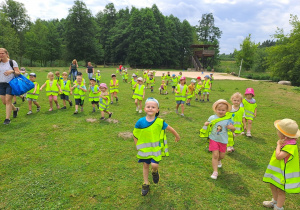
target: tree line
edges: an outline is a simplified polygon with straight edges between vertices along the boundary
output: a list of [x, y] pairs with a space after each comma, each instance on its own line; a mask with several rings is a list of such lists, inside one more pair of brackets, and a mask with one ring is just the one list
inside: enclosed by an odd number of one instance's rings
[[0, 46], [7, 48], [11, 55], [20, 62], [30, 66], [37, 65], [43, 66], [64, 65], [75, 58], [75, 59], [86, 62], [90, 61], [96, 64], [109, 64], [114, 63], [127, 64], [133, 67], [139, 67], [150, 68], [154, 67], [181, 68], [179, 69], [190, 67], [190, 57], [193, 53], [190, 48], [190, 44], [205, 44], [209, 43], [219, 45], [218, 40], [221, 36], [222, 32], [218, 28], [214, 26], [214, 19], [211, 13], [202, 15], [202, 18], [197, 26], [193, 26], [186, 20], [181, 21], [176, 17], [172, 15], [164, 16], [155, 4], [150, 8], [143, 8], [139, 9], [134, 7], [116, 10], [114, 4], [110, 3], [106, 5], [104, 10], [98, 12], [94, 17], [83, 1], [75, 1], [66, 18], [61, 19], [45, 20], [38, 19], [34, 22], [30, 21], [23, 4], [12, 0], [7, 0], [1, 5], [0, 14]]

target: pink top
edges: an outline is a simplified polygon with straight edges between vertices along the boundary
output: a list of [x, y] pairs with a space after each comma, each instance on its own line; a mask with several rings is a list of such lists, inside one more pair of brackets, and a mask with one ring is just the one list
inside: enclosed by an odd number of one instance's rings
[[[291, 139], [289, 140], [285, 140], [285, 141], [281, 147], [281, 149], [286, 145], [295, 145], [296, 143], [296, 139]], [[290, 156], [290, 155], [291, 154], [287, 155], [288, 156], [284, 158], [285, 163], [287, 163], [288, 160]]]

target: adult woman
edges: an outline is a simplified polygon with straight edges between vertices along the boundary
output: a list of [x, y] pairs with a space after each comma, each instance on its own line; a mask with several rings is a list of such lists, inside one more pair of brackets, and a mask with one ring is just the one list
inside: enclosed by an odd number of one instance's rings
[[76, 59], [74, 59], [71, 64], [69, 68], [69, 76], [71, 73], [72, 77], [72, 81], [74, 82], [76, 80], [78, 64]]
[[20, 73], [18, 66], [18, 64], [13, 60], [12, 59], [13, 68], [9, 60], [9, 56], [8, 51], [4, 48], [0, 48], [0, 95], [2, 103], [6, 106], [6, 119], [4, 120], [4, 124], [9, 124], [10, 122], [10, 118], [12, 110], [13, 110], [13, 118], [17, 117], [18, 112], [19, 108], [14, 107], [12, 103], [12, 99], [13, 97], [12, 93], [12, 89], [9, 83], [14, 77], [14, 75], [19, 75]]
[[86, 73], [88, 73], [88, 75], [89, 81], [92, 77], [93, 79], [94, 72], [94, 68], [91, 64], [91, 62], [88, 62], [88, 67], [87, 65]]

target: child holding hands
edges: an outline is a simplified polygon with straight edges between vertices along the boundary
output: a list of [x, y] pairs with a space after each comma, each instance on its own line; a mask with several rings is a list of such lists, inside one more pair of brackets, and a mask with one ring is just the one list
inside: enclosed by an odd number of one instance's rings
[[166, 130], [170, 131], [175, 137], [175, 142], [179, 141], [180, 137], [177, 132], [162, 119], [158, 118], [159, 112], [159, 102], [154, 98], [148, 98], [145, 103], [144, 111], [146, 112], [146, 117], [140, 118], [135, 125], [134, 132], [133, 130], [134, 140], [135, 144], [138, 151], [137, 158], [139, 159], [138, 163], [143, 163], [143, 173], [144, 183], [142, 186], [142, 190], [141, 194], [144, 196], [147, 195], [150, 189], [150, 184], [148, 179], [149, 169], [150, 163], [152, 167], [152, 173], [153, 181], [156, 185], [159, 181], [159, 176], [158, 169], [159, 163], [163, 156], [169, 156], [168, 148], [167, 143], [165, 131]]
[[220, 99], [214, 103], [212, 107], [214, 112], [215, 112], [215, 115], [210, 116], [207, 121], [204, 125], [203, 129], [207, 129], [205, 127], [210, 125], [211, 123], [211, 132], [209, 135], [209, 151], [212, 151], [212, 163], [213, 173], [211, 176], [212, 179], [217, 179], [218, 175], [218, 168], [221, 168], [222, 166], [221, 160], [225, 157], [226, 149], [228, 141], [228, 130], [235, 131], [235, 128], [231, 119], [232, 115], [233, 114], [227, 113], [231, 110], [231, 106], [226, 100]]
[[109, 109], [110, 99], [109, 95], [107, 91], [107, 85], [105, 83], [101, 83], [99, 87], [100, 87], [101, 95], [100, 93], [99, 109], [101, 112], [101, 116], [100, 120], [104, 120], [105, 119], [104, 114], [105, 113], [109, 114], [109, 118], [111, 118], [112, 114], [112, 112], [109, 112]]
[[255, 96], [253, 88], [247, 88], [245, 92], [245, 99], [242, 100], [242, 102], [241, 106], [244, 107], [245, 111], [244, 124], [244, 130], [247, 130], [246, 136], [248, 137], [252, 137], [251, 133], [252, 123], [257, 113], [257, 106], [256, 101], [253, 97]]
[[83, 108], [85, 96], [85, 92], [87, 92], [87, 90], [84, 83], [83, 84], [82, 78], [81, 76], [77, 76], [77, 80], [76, 78], [77, 83], [71, 89], [73, 92], [74, 97], [75, 101], [75, 110], [74, 114], [78, 114], [78, 107], [81, 106], [81, 112], [83, 112]]
[[277, 146], [272, 156], [266, 171], [263, 178], [263, 181], [270, 184], [271, 189], [273, 197], [271, 201], [264, 201], [263, 204], [266, 207], [273, 208], [277, 210], [284, 210], [283, 206], [285, 201], [285, 193], [300, 193], [300, 180], [299, 157], [297, 143], [297, 139], [300, 135], [300, 131], [297, 124], [294, 120], [288, 119], [281, 120], [274, 121], [274, 125], [277, 130], [277, 134], [279, 138], [277, 142]]
[[36, 81], [35, 83], [36, 78], [36, 74], [34, 73], [30, 73], [29, 76], [30, 81], [32, 81], [34, 83], [35, 87], [27, 92], [26, 96], [28, 103], [29, 108], [29, 112], [26, 114], [28, 115], [32, 114], [32, 103], [34, 103], [37, 107], [37, 112], [39, 112], [41, 107], [40, 106], [37, 101], [37, 100], [39, 96], [39, 85]]

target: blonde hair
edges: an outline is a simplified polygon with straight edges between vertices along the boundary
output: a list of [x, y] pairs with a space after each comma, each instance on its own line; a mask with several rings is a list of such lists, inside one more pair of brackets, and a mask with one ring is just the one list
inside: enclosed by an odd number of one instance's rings
[[71, 62], [74, 63], [74, 61], [77, 65], [77, 60], [75, 59]]
[[243, 97], [241, 93], [239, 92], [234, 93], [231, 97], [231, 102], [233, 99], [234, 98], [239, 98], [242, 102]]
[[47, 75], [48, 80], [49, 79], [51, 74], [52, 75], [54, 76], [53, 72], [49, 72]]
[[68, 76], [67, 72], [63, 72], [62, 75], [64, 75]]
[[[0, 51], [4, 51], [5, 54], [7, 54], [7, 58], [9, 59], [9, 55], [8, 51], [4, 48], [0, 48]], [[2, 60], [3, 59], [0, 59], [0, 63]]]

